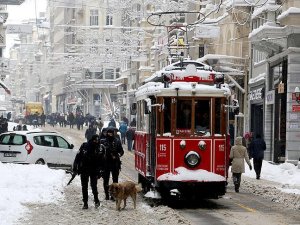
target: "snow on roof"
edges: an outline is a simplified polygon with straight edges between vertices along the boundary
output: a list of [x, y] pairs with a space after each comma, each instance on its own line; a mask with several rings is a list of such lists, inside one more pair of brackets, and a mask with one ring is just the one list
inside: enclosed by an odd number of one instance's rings
[[183, 167], [179, 167], [175, 169], [175, 173], [167, 173], [160, 176], [158, 178], [159, 181], [167, 180], [172, 181], [197, 181], [202, 182], [206, 181], [219, 182], [226, 181], [226, 178], [220, 175], [200, 169], [198, 170], [189, 170]]
[[150, 71], [154, 70], [154, 67], [150, 66], [140, 66], [138, 70], [141, 71]]
[[[180, 61], [178, 61], [176, 62], [171, 64], [165, 67], [160, 70], [155, 72], [149, 77], [145, 79], [145, 82], [149, 82], [156, 78], [159, 78], [163, 76], [161, 75], [167, 71], [171, 71], [175, 69], [181, 67], [177, 64], [180, 64]], [[194, 60], [184, 60], [183, 62], [186, 67], [189, 63], [194, 64], [199, 64], [195, 66], [197, 66], [204, 69], [205, 67], [209, 69], [212, 69], [208, 65], [201, 62], [198, 62]]]
[[276, 30], [282, 30], [286, 28], [284, 27], [280, 27], [273, 22], [268, 22], [264, 24], [253, 30], [251, 31], [253, 32], [249, 33], [249, 39], [251, 38], [260, 32], [265, 29], [272, 29], [273, 33], [275, 29]]
[[248, 1], [244, 0], [225, 0], [223, 4], [227, 6], [225, 7], [240, 6], [251, 6], [255, 4], [256, 2], [256, 0], [246, 0]]
[[240, 57], [226, 55], [210, 54], [206, 54], [206, 55], [202, 57], [197, 59], [196, 61], [199, 62], [204, 62], [209, 59], [244, 59]]
[[[212, 94], [227, 96], [231, 94], [230, 88], [229, 88], [227, 84], [222, 85], [221, 88], [217, 88], [216, 85], [210, 86], [212, 85], [198, 84], [194, 82], [174, 82], [170, 84], [168, 88], [165, 88], [163, 83], [159, 82], [149, 82], [144, 85], [138, 88], [137, 92], [135, 94], [137, 98], [142, 97], [145, 95], [150, 95], [148, 94], [154, 95], [160, 93], [162, 93], [162, 89], [163, 90], [175, 91], [177, 88], [181, 91], [190, 91], [194, 90], [196, 94], [197, 92], [202, 93], [208, 95], [214, 95]], [[192, 83], [194, 86], [193, 90], [192, 88]]]
[[228, 72], [233, 72], [237, 74], [244, 75], [244, 71], [230, 67], [226, 66], [220, 66], [220, 71], [225, 72], [225, 71]]
[[259, 74], [259, 75], [255, 77], [250, 79], [249, 82], [249, 84], [253, 84], [261, 80], [265, 80], [265, 78], [266, 74], [264, 73], [263, 73]]
[[300, 8], [292, 7], [289, 8], [289, 9], [281, 13], [277, 18], [279, 21], [283, 19], [291, 14], [299, 14], [300, 12]]
[[254, 19], [264, 12], [269, 11], [273, 11], [278, 9], [279, 5], [269, 4], [265, 4], [264, 6], [255, 8], [255, 9], [252, 14], [251, 19]]

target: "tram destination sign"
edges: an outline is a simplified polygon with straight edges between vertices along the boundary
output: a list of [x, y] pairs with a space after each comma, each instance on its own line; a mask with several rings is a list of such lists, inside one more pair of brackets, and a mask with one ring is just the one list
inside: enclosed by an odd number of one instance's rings
[[164, 76], [165, 76], [172, 82], [191, 82], [204, 83], [208, 83], [213, 84], [215, 79], [215, 74], [210, 72], [209, 74], [203, 74], [205, 75], [197, 74], [191, 74], [187, 75], [178, 73], [165, 73]]

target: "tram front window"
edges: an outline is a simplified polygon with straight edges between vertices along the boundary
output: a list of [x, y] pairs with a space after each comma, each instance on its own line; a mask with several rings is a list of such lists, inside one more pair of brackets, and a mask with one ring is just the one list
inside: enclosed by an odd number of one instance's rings
[[177, 128], [186, 130], [189, 129], [190, 131], [191, 127], [191, 111], [192, 113], [191, 106], [191, 100], [178, 100], [177, 105]]
[[205, 133], [210, 131], [210, 101], [208, 100], [196, 100], [195, 103], [195, 132], [197, 133], [201, 133], [205, 134]]

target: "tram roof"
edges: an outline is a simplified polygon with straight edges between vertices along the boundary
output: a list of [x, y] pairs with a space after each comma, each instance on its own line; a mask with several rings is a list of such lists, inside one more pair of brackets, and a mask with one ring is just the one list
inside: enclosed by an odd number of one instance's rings
[[145, 79], [145, 82], [158, 81], [162, 78], [164, 74], [176, 73], [183, 74], [191, 72], [186, 70], [191, 67], [188, 65], [193, 65], [194, 67], [194, 75], [195, 73], [200, 77], [202, 76], [207, 77], [210, 73], [217, 74], [222, 74], [220, 73], [212, 70], [212, 67], [203, 63], [195, 61], [196, 60], [184, 60], [181, 62], [179, 61], [171, 64], [152, 74], [149, 78]]
[[227, 97], [231, 95], [231, 92], [228, 84], [222, 84], [220, 88], [215, 85], [211, 85], [199, 84], [195, 82], [176, 82], [170, 83], [168, 87], [164, 87], [164, 83], [156, 82], [149, 82], [138, 88], [137, 92], [135, 93], [137, 100], [141, 100], [148, 96], [152, 95], [159, 96], [183, 96], [212, 97]]

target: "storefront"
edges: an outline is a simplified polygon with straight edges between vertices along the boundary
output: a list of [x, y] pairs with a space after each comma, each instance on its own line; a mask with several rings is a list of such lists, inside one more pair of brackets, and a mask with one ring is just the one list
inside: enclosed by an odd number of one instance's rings
[[296, 164], [300, 157], [300, 103], [297, 102], [294, 96], [296, 87], [300, 87], [300, 69], [299, 65], [300, 59], [300, 48], [291, 48], [268, 59], [269, 65], [269, 75], [267, 79], [268, 87], [266, 94], [270, 96], [273, 91], [274, 103], [266, 105], [266, 120], [271, 122], [265, 122], [267, 132], [270, 137], [271, 160], [275, 162], [290, 162]]
[[250, 130], [254, 136], [254, 138], [256, 134], [260, 134], [263, 138], [264, 136], [264, 112], [265, 84], [265, 79], [249, 84], [250, 90], [249, 88], [249, 93], [250, 113]]
[[287, 72], [288, 68], [287, 65], [287, 60], [288, 59], [284, 58], [280, 60], [270, 63], [269, 84], [269, 89], [274, 90], [275, 96], [275, 101], [273, 106], [274, 122], [273, 124], [274, 128], [272, 138], [274, 147], [273, 158], [272, 160], [275, 162], [284, 162], [286, 158], [286, 130], [287, 132], [286, 126], [287, 122], [286, 118], [287, 110]]

